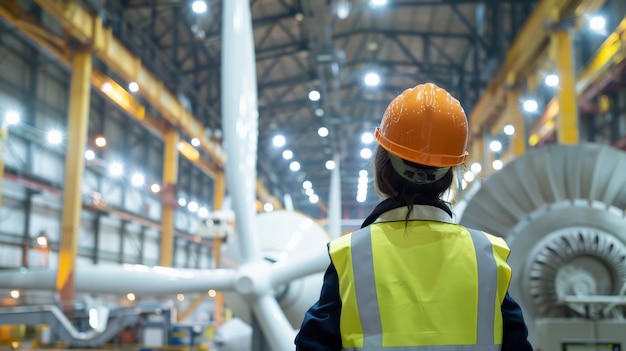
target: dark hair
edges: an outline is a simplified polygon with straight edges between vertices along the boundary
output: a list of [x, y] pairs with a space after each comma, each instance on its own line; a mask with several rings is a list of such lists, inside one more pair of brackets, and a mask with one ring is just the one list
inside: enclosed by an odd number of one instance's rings
[[[407, 221], [416, 198], [420, 197], [425, 200], [447, 207], [449, 206], [440, 198], [443, 194], [452, 184], [454, 176], [452, 168], [440, 179], [432, 183], [424, 184], [416, 184], [407, 180], [395, 171], [391, 163], [388, 151], [378, 145], [375, 152], [374, 163], [374, 172], [377, 192], [384, 197], [392, 197], [397, 198], [404, 202], [409, 208], [407, 215]], [[422, 165], [407, 161], [403, 161], [413, 167], [426, 170], [436, 168], [434, 167]]]

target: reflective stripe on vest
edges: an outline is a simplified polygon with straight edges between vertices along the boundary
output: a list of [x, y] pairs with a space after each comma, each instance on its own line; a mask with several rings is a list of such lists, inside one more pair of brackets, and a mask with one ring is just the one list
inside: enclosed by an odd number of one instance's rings
[[476, 334], [476, 345], [435, 346], [383, 347], [382, 338], [383, 333], [379, 308], [375, 278], [372, 245], [372, 240], [370, 226], [351, 234], [351, 248], [352, 262], [359, 263], [352, 265], [356, 298], [363, 331], [363, 348], [344, 348], [344, 350], [353, 350], [380, 351], [384, 350], [403, 351], [491, 351], [500, 350], [500, 345], [494, 345], [494, 322], [498, 276], [498, 268], [493, 253], [493, 248], [491, 243], [484, 233], [474, 230], [469, 230], [475, 249], [478, 279], [478, 320]]

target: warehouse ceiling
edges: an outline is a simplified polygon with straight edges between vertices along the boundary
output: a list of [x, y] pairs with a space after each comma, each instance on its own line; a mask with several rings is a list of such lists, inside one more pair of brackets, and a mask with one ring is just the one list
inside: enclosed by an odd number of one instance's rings
[[[286, 194], [290, 195], [295, 209], [313, 214], [328, 203], [331, 173], [326, 167], [327, 160], [340, 160], [342, 197], [342, 205], [349, 208], [370, 207], [379, 200], [371, 183], [371, 159], [361, 157], [362, 148], [374, 149], [374, 143], [366, 144], [361, 139], [363, 132], [373, 132], [390, 100], [406, 88], [429, 81], [434, 82], [451, 91], [462, 103], [469, 114], [481, 91], [500, 64], [510, 43], [532, 9], [534, 1], [388, 0], [386, 4], [377, 6], [368, 0], [250, 0], [256, 52], [259, 116], [259, 163], [258, 176], [271, 193], [281, 199]], [[206, 12], [200, 14], [193, 11], [192, 0], [83, 0], [86, 6], [99, 13], [120, 39], [180, 98], [207, 127], [206, 133], [217, 139], [221, 138], [220, 90], [222, 6], [220, 1], [206, 0]], [[356, 202], [359, 171], [363, 169], [370, 171], [370, 185], [365, 203]], [[309, 180], [320, 202], [312, 205], [302, 186], [305, 180]], [[364, 85], [364, 77], [371, 72], [379, 73], [380, 83], [376, 88]], [[284, 135], [285, 146], [275, 147], [272, 142], [275, 135]], [[319, 101], [310, 101], [309, 94], [314, 90], [320, 93]], [[299, 161], [300, 169], [296, 171], [290, 169], [291, 161]], [[283, 156], [284, 150], [290, 150], [294, 157], [287, 161]], [[324, 138], [317, 133], [322, 126], [330, 132]]]

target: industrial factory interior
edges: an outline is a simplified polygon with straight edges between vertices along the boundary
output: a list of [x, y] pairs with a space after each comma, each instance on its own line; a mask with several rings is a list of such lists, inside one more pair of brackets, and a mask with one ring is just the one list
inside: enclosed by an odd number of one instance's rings
[[295, 351], [294, 341], [308, 308], [318, 300], [329, 258], [328, 242], [355, 231], [381, 199], [374, 182], [375, 131], [389, 103], [405, 89], [431, 81], [461, 101], [469, 125], [468, 159], [459, 167], [454, 189], [445, 193], [456, 223], [503, 238], [511, 249], [509, 294], [520, 304], [534, 350], [546, 351], [626, 351], [626, 0], [0, 0], [0, 350], [53, 350], [72, 349], [166, 351]]

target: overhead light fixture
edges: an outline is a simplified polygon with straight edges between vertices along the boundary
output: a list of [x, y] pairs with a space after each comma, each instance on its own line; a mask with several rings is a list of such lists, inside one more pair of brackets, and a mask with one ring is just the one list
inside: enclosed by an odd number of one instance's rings
[[536, 112], [538, 108], [538, 104], [536, 100], [532, 99], [528, 99], [523, 102], [523, 109], [527, 112]]
[[152, 184], [150, 188], [153, 193], [158, 193], [160, 190], [160, 185], [155, 183], [153, 184]]
[[17, 111], [13, 110], [10, 110], [5, 113], [4, 119], [4, 123], [6, 123], [6, 125], [14, 125], [19, 124], [21, 119], [20, 115]]
[[387, 4], [387, 0], [370, 0], [370, 5], [373, 6], [383, 6]]
[[481, 164], [477, 162], [473, 162], [470, 168], [470, 169], [472, 172], [476, 174], [481, 172], [482, 168]]
[[206, 12], [208, 8], [207, 3], [203, 0], [194, 0], [192, 4], [192, 11], [197, 14], [202, 14]]
[[509, 124], [508, 124], [504, 126], [503, 130], [506, 135], [513, 135], [515, 133], [515, 129], [513, 125]]
[[124, 168], [122, 164], [118, 162], [114, 162], [109, 165], [108, 170], [109, 175], [113, 177], [118, 177], [122, 176], [124, 172]]
[[335, 11], [338, 18], [342, 19], [346, 19], [350, 14], [351, 9], [351, 5], [350, 1], [346, 0], [337, 0], [335, 4]]
[[363, 148], [360, 152], [360, 156], [365, 159], [369, 159], [372, 155], [372, 151], [368, 148]]
[[48, 144], [53, 145], [60, 145], [63, 139], [63, 134], [58, 130], [55, 129], [53, 130], [48, 131], [46, 136]]
[[183, 207], [187, 205], [187, 201], [186, 199], [181, 197], [182, 198], [179, 198], [177, 202], [180, 207]]
[[558, 75], [554, 74], [549, 74], [544, 78], [544, 82], [547, 86], [551, 87], [555, 87], [559, 85], [559, 79]]
[[318, 130], [318, 134], [320, 137], [324, 137], [328, 136], [329, 132], [329, 130], [325, 127], [320, 127]]
[[269, 212], [273, 211], [274, 207], [271, 203], [265, 203], [263, 206], [265, 212]]
[[367, 178], [368, 176], [368, 171], [366, 170], [360, 170], [359, 173], [359, 177], [362, 178]]
[[145, 182], [145, 178], [143, 174], [139, 173], [134, 173], [131, 178], [131, 182], [133, 186], [139, 187], [143, 186]]
[[592, 30], [597, 31], [602, 31], [605, 29], [606, 25], [606, 21], [604, 17], [602, 16], [596, 15], [598, 16], [593, 16], [589, 21], [589, 26]]
[[379, 74], [374, 72], [369, 72], [371, 73], [367, 73], [364, 77], [364, 83], [368, 86], [373, 86], [371, 87], [378, 86], [380, 82], [380, 76]]
[[103, 136], [99, 136], [95, 138], [94, 142], [97, 147], [102, 148], [106, 146], [107, 145], [107, 141], [105, 137]]
[[305, 193], [308, 197], [309, 196], [313, 195], [315, 193], [313, 189], [311, 188], [307, 189], [306, 188]]
[[309, 201], [314, 204], [319, 202], [319, 196], [315, 194], [314, 194], [310, 196], [309, 197]]
[[364, 132], [361, 137], [361, 141], [366, 144], [369, 144], [373, 142], [374, 141], [374, 137], [372, 133], [370, 132]]
[[304, 189], [310, 189], [312, 188], [312, 184], [311, 182], [307, 180], [308, 181], [304, 181], [302, 185]]
[[209, 210], [205, 207], [200, 207], [198, 210], [198, 216], [202, 218], [204, 218], [208, 217], [209, 213]]
[[335, 169], [336, 165], [334, 161], [332, 160], [328, 160], [325, 165], [325, 166], [328, 170], [332, 170]]
[[133, 93], [138, 91], [139, 87], [139, 85], [135, 82], [130, 82], [128, 86], [129, 90], [129, 91], [133, 92]]
[[284, 150], [282, 154], [282, 156], [285, 160], [289, 160], [293, 158], [293, 152], [290, 150]]
[[320, 100], [321, 96], [320, 92], [316, 90], [311, 90], [313, 91], [310, 91], [308, 96], [311, 101], [315, 102]]
[[290, 164], [290, 168], [292, 171], [296, 171], [300, 170], [300, 163], [296, 161], [292, 161]]
[[502, 144], [501, 142], [497, 140], [494, 140], [490, 142], [489, 146], [491, 151], [496, 152], [498, 152], [502, 150]]
[[472, 172], [470, 171], [464, 172], [463, 179], [468, 182], [472, 182], [475, 178], [475, 174]]
[[91, 150], [86, 150], [84, 156], [86, 160], [91, 160], [95, 159], [95, 152]]
[[503, 166], [503, 162], [500, 160], [495, 160], [492, 162], [492, 166], [494, 170], [500, 170]]
[[187, 206], [187, 207], [190, 212], [194, 212], [194, 213], [198, 211], [199, 207], [198, 203], [194, 201], [190, 201]]
[[281, 147], [285, 145], [286, 141], [285, 137], [281, 135], [275, 135], [273, 139], [273, 145], [277, 147]]
[[190, 142], [192, 146], [196, 147], [200, 146], [200, 140], [197, 138], [192, 138]]

